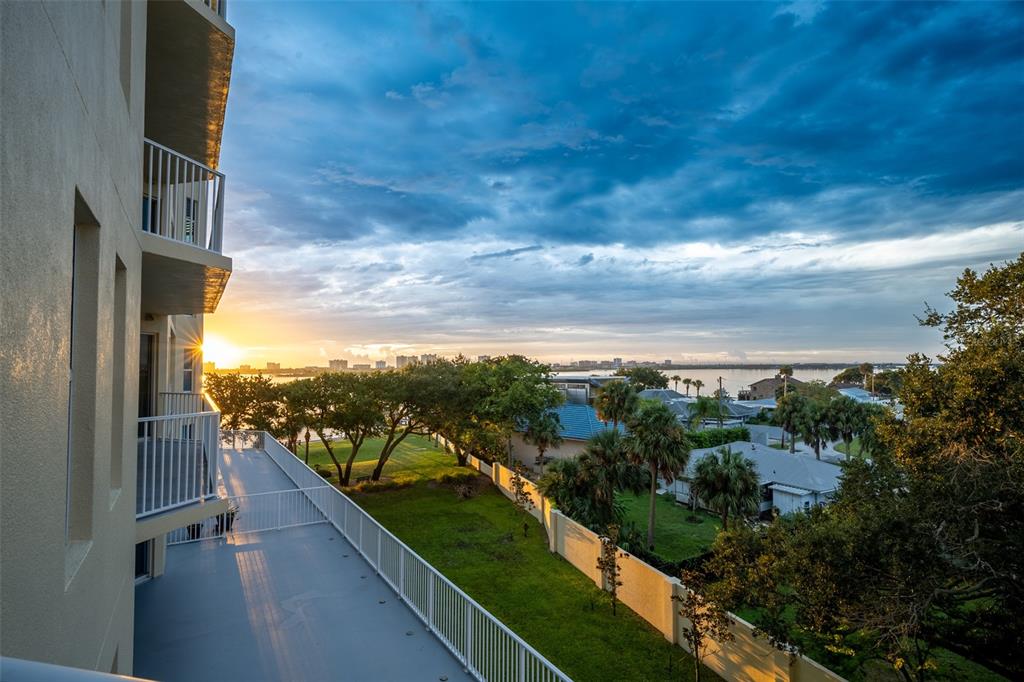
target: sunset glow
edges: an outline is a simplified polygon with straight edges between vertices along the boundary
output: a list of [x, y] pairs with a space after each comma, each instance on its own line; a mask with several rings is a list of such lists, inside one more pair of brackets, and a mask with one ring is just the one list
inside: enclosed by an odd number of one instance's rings
[[244, 357], [244, 351], [222, 337], [215, 334], [206, 333], [202, 346], [202, 351], [204, 362], [214, 362], [219, 367], [235, 367], [241, 362]]

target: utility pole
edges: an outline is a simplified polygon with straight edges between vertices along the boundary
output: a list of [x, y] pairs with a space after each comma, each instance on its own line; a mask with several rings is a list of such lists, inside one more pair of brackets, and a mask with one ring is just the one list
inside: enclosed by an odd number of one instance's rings
[[718, 379], [719, 388], [718, 393], [718, 421], [719, 429], [723, 429], [723, 409], [722, 405], [723, 399], [723, 377], [719, 376]]

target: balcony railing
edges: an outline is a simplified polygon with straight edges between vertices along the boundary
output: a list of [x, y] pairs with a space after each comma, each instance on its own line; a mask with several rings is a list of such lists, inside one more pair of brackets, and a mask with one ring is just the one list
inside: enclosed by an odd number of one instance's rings
[[226, 10], [227, 0], [203, 0], [204, 4], [209, 7], [214, 11], [222, 18], [226, 20]]
[[142, 517], [176, 508], [216, 496], [220, 431], [220, 414], [215, 405], [201, 394], [163, 394], [170, 403], [183, 405], [195, 399], [183, 397], [195, 395], [208, 410], [139, 418], [136, 516]]
[[160, 412], [164, 415], [172, 415], [189, 414], [208, 411], [212, 412], [219, 411], [209, 401], [208, 397], [201, 393], [187, 392], [160, 392]]
[[144, 143], [143, 174], [143, 207], [142, 230], [151, 233], [218, 253], [222, 252], [225, 175], [203, 164], [148, 139]]

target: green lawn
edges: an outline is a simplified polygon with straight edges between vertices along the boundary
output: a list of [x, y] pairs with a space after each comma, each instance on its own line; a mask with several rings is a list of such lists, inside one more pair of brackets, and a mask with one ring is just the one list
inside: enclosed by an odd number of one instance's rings
[[[385, 466], [383, 476], [401, 484], [407, 484], [420, 480], [435, 479], [446, 474], [464, 472], [466, 468], [458, 467], [453, 456], [434, 446], [433, 441], [425, 437], [412, 435], [406, 438], [397, 448]], [[359, 477], [371, 475], [376, 464], [384, 439], [369, 439], [361, 448], [353, 467], [350, 482], [354, 483]], [[314, 468], [318, 465], [331, 473], [330, 482], [337, 484], [338, 480], [333, 463], [322, 443], [315, 437], [310, 442], [309, 466]], [[347, 441], [332, 441], [336, 456], [343, 465], [351, 449]], [[304, 442], [300, 441], [298, 449], [299, 458], [304, 458]]]
[[[692, 680], [692, 661], [681, 648], [670, 645], [661, 634], [621, 604], [618, 615], [613, 617], [606, 594], [561, 557], [548, 551], [544, 529], [531, 519], [529, 537], [523, 538], [521, 518], [517, 521], [512, 504], [481, 476], [475, 497], [460, 501], [451, 486], [425, 481], [400, 489], [355, 495], [357, 503], [577, 682], [605, 680]], [[718, 679], [709, 672], [708, 679]]]
[[[688, 508], [675, 502], [673, 495], [661, 495], [656, 501], [655, 552], [664, 559], [675, 562], [696, 556], [708, 551], [721, 526], [719, 519], [715, 516], [700, 511], [696, 515], [701, 521], [695, 524], [687, 519], [693, 515]], [[625, 507], [625, 523], [635, 524], [637, 528], [646, 533], [650, 494], [645, 493], [641, 495], [623, 494], [619, 497]]]
[[[861, 456], [861, 447], [859, 437], [854, 437], [850, 446], [850, 453], [854, 456]], [[843, 442], [839, 442], [834, 447], [834, 449], [842, 453], [847, 454], [847, 445]]]

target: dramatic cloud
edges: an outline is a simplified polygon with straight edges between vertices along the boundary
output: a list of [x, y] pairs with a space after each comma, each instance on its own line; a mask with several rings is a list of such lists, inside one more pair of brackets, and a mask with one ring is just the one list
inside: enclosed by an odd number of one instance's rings
[[235, 3], [231, 16], [238, 39], [222, 166], [229, 175], [227, 247], [237, 266], [221, 311], [210, 323], [232, 336], [242, 320], [260, 312], [288, 324], [267, 324], [271, 359], [315, 361], [318, 350], [367, 356], [405, 350], [476, 353], [520, 350], [551, 359], [594, 354], [659, 357], [898, 359], [911, 350], [935, 351], [938, 340], [913, 326], [924, 299], [938, 303], [959, 269], [1011, 257], [1024, 248], [1024, 12], [1013, 4], [825, 3], [799, 1], [783, 4], [424, 4]]

